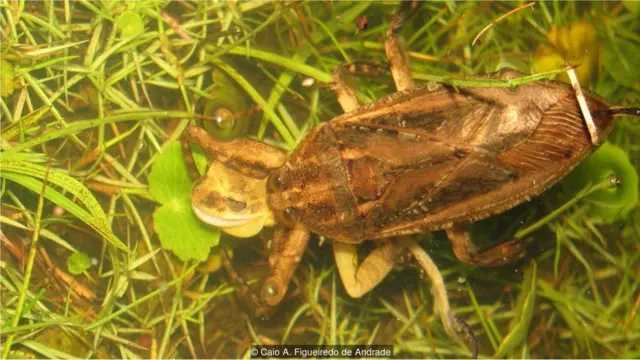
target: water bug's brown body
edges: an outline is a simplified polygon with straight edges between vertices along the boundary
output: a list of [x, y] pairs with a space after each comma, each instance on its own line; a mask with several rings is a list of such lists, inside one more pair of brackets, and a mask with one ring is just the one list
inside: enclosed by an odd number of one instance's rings
[[[288, 162], [272, 176], [280, 177], [268, 192], [268, 205], [277, 213], [303, 224], [311, 231], [343, 242], [358, 243], [366, 239], [375, 239], [451, 227], [453, 223], [473, 222], [507, 210], [542, 192], [563, 177], [592, 151], [593, 147], [573, 90], [567, 85], [553, 81], [540, 81], [513, 88], [454, 88], [440, 84], [427, 84], [396, 93], [317, 126], [289, 157]], [[614, 124], [613, 116], [603, 114], [594, 118], [602, 137], [607, 137]], [[593, 113], [610, 106], [597, 96], [589, 95], [586, 100]], [[522, 76], [514, 71], [504, 71], [489, 77], [510, 78]]]

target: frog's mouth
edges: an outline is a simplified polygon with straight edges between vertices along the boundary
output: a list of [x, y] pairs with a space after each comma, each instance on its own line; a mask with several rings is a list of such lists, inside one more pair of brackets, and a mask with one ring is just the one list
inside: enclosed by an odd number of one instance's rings
[[196, 206], [192, 205], [193, 210], [197, 217], [202, 221], [208, 224], [222, 228], [242, 226], [247, 224], [260, 217], [262, 215], [258, 213], [254, 214], [225, 214], [224, 217], [213, 215], [204, 211]]

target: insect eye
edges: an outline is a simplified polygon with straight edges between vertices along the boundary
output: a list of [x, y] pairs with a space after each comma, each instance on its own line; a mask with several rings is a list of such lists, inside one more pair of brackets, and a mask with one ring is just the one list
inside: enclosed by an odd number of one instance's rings
[[282, 189], [283, 187], [283, 182], [282, 177], [279, 172], [275, 172], [269, 177], [268, 182], [268, 186], [269, 190], [274, 191], [278, 191]]
[[281, 217], [283, 222], [285, 226], [293, 227], [296, 222], [296, 210], [290, 207], [284, 209], [281, 213]]
[[231, 198], [226, 198], [226, 201], [227, 205], [231, 210], [235, 212], [239, 212], [245, 209], [246, 209], [247, 204], [243, 201], [239, 201]]

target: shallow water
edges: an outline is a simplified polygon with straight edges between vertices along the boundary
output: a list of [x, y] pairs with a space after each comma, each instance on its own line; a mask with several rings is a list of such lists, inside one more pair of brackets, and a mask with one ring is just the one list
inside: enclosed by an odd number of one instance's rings
[[[220, 138], [256, 138], [285, 151], [293, 150], [313, 127], [343, 113], [329, 85], [332, 70], [342, 64], [361, 61], [383, 72], [348, 78], [361, 102], [372, 102], [396, 90], [385, 67], [384, 38], [396, 3], [339, 2], [277, 3], [148, 2], [93, 4], [54, 2], [3, 5], [2, 161], [2, 342], [14, 344], [4, 356], [60, 357], [67, 353], [78, 357], [248, 357], [253, 344], [334, 345], [393, 344], [396, 357], [470, 357], [470, 345], [451, 340], [434, 314], [429, 282], [411, 257], [405, 255], [381, 284], [358, 300], [348, 296], [337, 272], [329, 238], [323, 243], [313, 234], [284, 300], [269, 317], [256, 317], [252, 305], [231, 286], [224, 269], [207, 274], [204, 264], [185, 275], [182, 271], [198, 260], [208, 260], [209, 268], [220, 267], [219, 245], [233, 249], [233, 267], [257, 294], [267, 274], [273, 230], [267, 229], [248, 239], [239, 239], [194, 221], [188, 196], [190, 184], [178, 147], [170, 148], [186, 125], [182, 111], [208, 115], [208, 121], [194, 121]], [[442, 271], [453, 312], [470, 326], [478, 340], [480, 356], [548, 358], [638, 358], [640, 331], [639, 262], [640, 226], [637, 197], [638, 144], [640, 129], [636, 121], [621, 117], [608, 140], [621, 151], [607, 153], [600, 162], [514, 209], [472, 225], [473, 235], [480, 247], [503, 241], [562, 206], [588, 184], [588, 174], [610, 170], [623, 180], [607, 197], [581, 199], [527, 237], [527, 253], [514, 263], [494, 269], [460, 264], [443, 232], [413, 235]], [[632, 2], [544, 2], [519, 10], [483, 29], [521, 3], [448, 2], [423, 4], [401, 29], [416, 82], [486, 74], [509, 66], [529, 75], [574, 65], [582, 87], [620, 106], [640, 105], [639, 8]], [[101, 223], [132, 252], [107, 247]], [[71, 253], [87, 253], [88, 265], [68, 264]], [[360, 260], [376, 247], [373, 241], [359, 246]], [[41, 212], [37, 209], [44, 177], [48, 188]], [[535, 286], [526, 287], [528, 275], [536, 262]], [[46, 231], [33, 238], [34, 223]], [[107, 215], [91, 207], [91, 196]], [[174, 112], [139, 115], [150, 110]], [[26, 277], [29, 291], [20, 296]], [[16, 74], [5, 82], [10, 66]], [[34, 242], [39, 250], [29, 258]]]

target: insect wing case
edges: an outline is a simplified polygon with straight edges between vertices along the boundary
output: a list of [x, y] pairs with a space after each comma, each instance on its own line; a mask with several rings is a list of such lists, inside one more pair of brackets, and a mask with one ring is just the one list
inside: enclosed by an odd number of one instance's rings
[[[271, 205], [278, 210], [287, 209], [314, 232], [347, 242], [352, 242], [444, 228], [453, 223], [473, 222], [507, 210], [540, 193], [562, 178], [592, 151], [591, 140], [573, 89], [565, 84], [553, 81], [539, 81], [512, 88], [483, 87], [455, 88], [441, 84], [428, 84], [394, 94], [318, 126], [292, 155], [280, 174], [284, 181], [282, 189], [271, 194]], [[611, 106], [595, 95], [586, 94], [587, 102], [602, 137], [606, 137], [614, 126], [613, 116], [604, 111]], [[487, 76], [493, 78], [510, 78], [523, 76], [513, 70]]]

